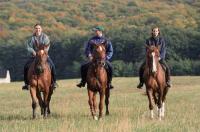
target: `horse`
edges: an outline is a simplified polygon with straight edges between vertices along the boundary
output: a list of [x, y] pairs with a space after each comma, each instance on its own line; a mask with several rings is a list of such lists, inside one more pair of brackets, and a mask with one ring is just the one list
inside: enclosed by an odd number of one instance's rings
[[[36, 109], [38, 105], [38, 101], [41, 109], [41, 116], [42, 114], [45, 119], [50, 113], [50, 108], [49, 106], [52, 94], [53, 94], [53, 88], [51, 88], [51, 79], [52, 79], [50, 67], [47, 61], [48, 57], [48, 53], [44, 50], [49, 46], [38, 45], [38, 49], [36, 52], [36, 56], [33, 62], [32, 62], [28, 71], [28, 78], [30, 86], [30, 93], [32, 100], [33, 119], [37, 118], [36, 117]], [[42, 93], [42, 97], [41, 95]]]
[[[93, 44], [93, 50], [92, 54], [93, 58], [91, 63], [88, 69], [86, 80], [87, 84], [87, 89], [89, 98], [88, 102], [90, 107], [91, 114], [94, 120], [100, 120], [102, 117], [103, 113], [104, 99], [104, 95], [105, 97], [106, 111], [106, 115], [109, 115], [109, 110], [108, 106], [109, 104], [110, 90], [108, 87], [108, 80], [107, 73], [105, 68], [106, 60], [106, 53], [105, 44]], [[96, 96], [97, 92], [98, 92], [100, 96], [99, 109], [99, 118], [97, 115], [97, 107]]]
[[146, 87], [146, 91], [148, 98], [149, 102], [149, 106], [151, 117], [152, 120], [154, 118], [153, 107], [153, 100], [156, 105], [157, 105], [158, 111], [158, 117], [160, 121], [162, 117], [163, 119], [164, 117], [165, 107], [165, 101], [168, 90], [168, 88], [166, 85], [165, 71], [163, 67], [159, 62], [160, 54], [159, 49], [161, 48], [158, 46], [147, 46], [146, 49], [146, 61], [144, 73], [144, 78]]

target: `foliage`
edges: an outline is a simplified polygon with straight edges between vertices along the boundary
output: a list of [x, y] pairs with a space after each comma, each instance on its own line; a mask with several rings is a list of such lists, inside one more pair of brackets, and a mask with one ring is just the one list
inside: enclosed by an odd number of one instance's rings
[[[120, 1], [120, 0], [101, 1], [81, 0], [76, 1], [70, 0], [55, 1], [51, 0], [13, 0], [11, 1], [5, 0], [0, 2], [0, 66], [11, 70], [11, 74], [12, 80], [23, 80], [23, 66], [26, 61], [26, 52], [24, 44], [28, 36], [31, 36], [33, 27], [35, 23], [41, 23], [43, 26], [44, 32], [50, 36], [51, 42], [50, 54], [57, 68], [57, 74], [58, 78], [66, 78], [79, 77], [79, 66], [86, 60], [83, 53], [85, 44], [92, 35], [91, 28], [96, 25], [102, 25], [106, 28], [105, 33], [108, 38], [112, 41], [114, 50], [114, 55], [112, 60], [115, 68], [114, 75], [117, 76], [136, 76], [139, 65], [143, 60], [144, 56], [144, 47], [145, 39], [150, 36], [150, 31], [153, 26], [159, 26], [164, 37], [167, 43], [167, 60], [169, 60], [173, 75], [200, 75], [198, 68], [199, 66], [198, 59], [199, 61], [200, 47], [200, 17], [199, 8], [200, 2], [193, 0], [137, 0], [133, 1], [127, 0]], [[184, 64], [189, 67], [183, 67]]]

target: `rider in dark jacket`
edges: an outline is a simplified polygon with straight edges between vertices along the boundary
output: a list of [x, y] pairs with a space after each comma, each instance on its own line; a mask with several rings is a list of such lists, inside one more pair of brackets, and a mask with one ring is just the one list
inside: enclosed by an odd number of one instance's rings
[[[170, 74], [170, 70], [165, 60], [166, 50], [166, 44], [164, 40], [160, 35], [160, 31], [158, 27], [156, 27], [152, 29], [152, 36], [148, 39], [146, 41], [146, 45], [150, 46], [152, 45], [159, 46], [160, 48], [160, 55], [159, 62], [166, 67], [166, 81], [167, 87], [171, 87]], [[140, 82], [138, 86], [136, 87], [140, 89], [141, 88], [142, 88], [144, 81], [143, 74], [144, 72], [145, 62], [143, 62], [139, 70], [139, 74]]]
[[87, 44], [85, 50], [85, 54], [86, 56], [89, 60], [90, 61], [86, 63], [81, 66], [81, 77], [82, 79], [80, 83], [76, 85], [78, 86], [76, 87], [84, 87], [86, 83], [86, 79], [88, 68], [91, 63], [92, 58], [93, 58], [92, 54], [92, 50], [93, 44], [100, 44], [105, 43], [106, 47], [105, 46], [106, 50], [106, 65], [105, 67], [107, 72], [108, 78], [108, 84], [110, 88], [113, 88], [112, 84], [111, 86], [112, 77], [112, 73], [113, 71], [111, 63], [109, 61], [111, 58], [113, 54], [113, 49], [111, 41], [110, 41], [103, 36], [103, 34], [104, 28], [102, 26], [98, 26], [94, 28], [93, 29], [94, 33], [95, 31], [95, 36], [90, 39]]

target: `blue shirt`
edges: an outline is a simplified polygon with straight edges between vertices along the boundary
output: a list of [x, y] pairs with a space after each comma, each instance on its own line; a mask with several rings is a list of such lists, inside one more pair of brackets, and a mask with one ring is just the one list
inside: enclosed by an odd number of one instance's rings
[[165, 59], [166, 53], [166, 45], [164, 39], [161, 37], [157, 37], [153, 38], [155, 37], [150, 37], [150, 38], [146, 40], [146, 45], [151, 46], [151, 45], [160, 46], [160, 57], [161, 59]]
[[107, 40], [104, 36], [100, 37], [99, 36], [95, 36], [91, 38], [88, 42], [85, 49], [85, 53], [87, 57], [92, 54], [93, 46], [91, 45], [96, 44], [100, 44], [105, 43], [106, 53], [106, 59], [109, 60], [112, 58], [113, 53], [113, 49], [111, 41]]

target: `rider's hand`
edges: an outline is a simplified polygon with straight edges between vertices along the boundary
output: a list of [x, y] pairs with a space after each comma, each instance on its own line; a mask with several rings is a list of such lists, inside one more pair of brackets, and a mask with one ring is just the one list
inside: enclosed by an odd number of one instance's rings
[[93, 59], [93, 58], [92, 54], [89, 54], [88, 57], [89, 61], [92, 61]]
[[91, 61], [93, 60], [93, 57], [91, 56], [88, 57], [90, 62]]

